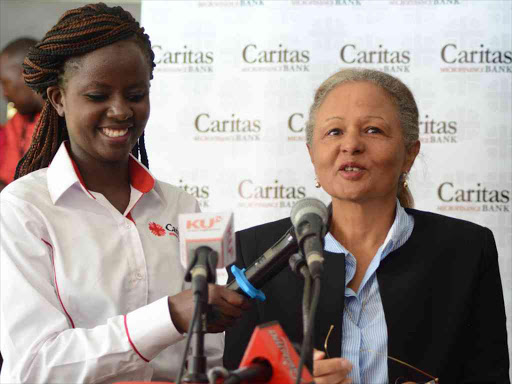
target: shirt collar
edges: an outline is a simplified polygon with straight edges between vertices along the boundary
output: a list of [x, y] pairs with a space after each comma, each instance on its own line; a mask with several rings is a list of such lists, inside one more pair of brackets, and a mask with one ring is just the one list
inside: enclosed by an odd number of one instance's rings
[[[48, 189], [53, 203], [56, 204], [60, 197], [74, 185], [79, 186], [86, 195], [93, 200], [95, 198], [86, 187], [82, 177], [76, 164], [70, 156], [68, 147], [69, 143], [66, 141], [61, 144], [48, 169]], [[152, 190], [155, 185], [155, 179], [144, 165], [140, 163], [130, 153], [129, 164], [129, 168], [130, 182], [132, 187], [144, 194]]]
[[[408, 214], [397, 199], [397, 202], [395, 219], [381, 247], [382, 251], [380, 255], [380, 260], [382, 260], [390, 253], [401, 246], [409, 237], [412, 231], [414, 224], [414, 220], [412, 216]], [[325, 243], [324, 250], [335, 253], [340, 253], [349, 254], [348, 250], [334, 238], [330, 232], [325, 236]]]

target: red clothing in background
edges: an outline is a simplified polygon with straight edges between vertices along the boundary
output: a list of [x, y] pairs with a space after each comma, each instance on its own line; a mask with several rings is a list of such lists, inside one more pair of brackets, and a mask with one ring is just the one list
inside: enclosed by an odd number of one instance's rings
[[0, 136], [4, 136], [2, 140], [0, 160], [0, 181], [7, 184], [13, 181], [16, 168], [19, 161], [28, 149], [30, 145], [33, 132], [39, 118], [39, 114], [35, 115], [23, 115], [17, 112], [1, 129], [3, 132]]
[[0, 124], [0, 165], [1, 163], [2, 165], [5, 154], [5, 126]]

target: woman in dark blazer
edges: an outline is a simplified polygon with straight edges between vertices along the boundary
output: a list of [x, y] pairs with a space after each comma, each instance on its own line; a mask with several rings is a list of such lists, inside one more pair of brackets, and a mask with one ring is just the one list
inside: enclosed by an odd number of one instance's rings
[[[326, 237], [324, 270], [320, 301], [315, 323], [315, 348], [326, 352], [331, 359], [342, 356], [353, 364], [349, 376], [354, 383], [378, 383], [429, 382], [435, 378], [442, 383], [510, 383], [505, 313], [496, 246], [491, 230], [469, 222], [412, 209], [413, 200], [407, 185], [407, 176], [420, 149], [418, 111], [413, 95], [401, 81], [382, 72], [370, 70], [342, 70], [329, 78], [317, 90], [307, 126], [307, 144], [318, 182], [332, 198], [332, 222]], [[229, 369], [238, 365], [255, 325], [277, 319], [292, 341], [302, 341], [302, 279], [286, 268], [263, 288], [268, 300], [256, 304], [236, 326], [226, 331], [224, 362]], [[289, 218], [237, 232], [237, 266], [247, 267], [282, 236], [291, 225]], [[406, 365], [418, 368], [422, 373]]]

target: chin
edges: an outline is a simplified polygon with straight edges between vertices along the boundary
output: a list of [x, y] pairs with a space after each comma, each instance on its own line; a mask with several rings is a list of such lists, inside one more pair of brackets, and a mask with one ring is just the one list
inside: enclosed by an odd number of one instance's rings
[[123, 152], [121, 153], [116, 153], [100, 154], [100, 157], [104, 162], [109, 163], [115, 163], [127, 160], [130, 152]]
[[363, 201], [367, 199], [368, 195], [367, 191], [364, 191], [360, 189], [353, 189], [339, 188], [327, 189], [323, 189], [332, 197], [340, 200], [357, 201]]

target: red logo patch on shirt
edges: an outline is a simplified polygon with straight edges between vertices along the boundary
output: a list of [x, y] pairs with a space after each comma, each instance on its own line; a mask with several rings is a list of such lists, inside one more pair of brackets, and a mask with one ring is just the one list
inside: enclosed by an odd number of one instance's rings
[[150, 222], [149, 225], [149, 229], [153, 235], [154, 234], [156, 236], [161, 237], [165, 235], [166, 233], [165, 229], [160, 225], [156, 223], [152, 222]]

